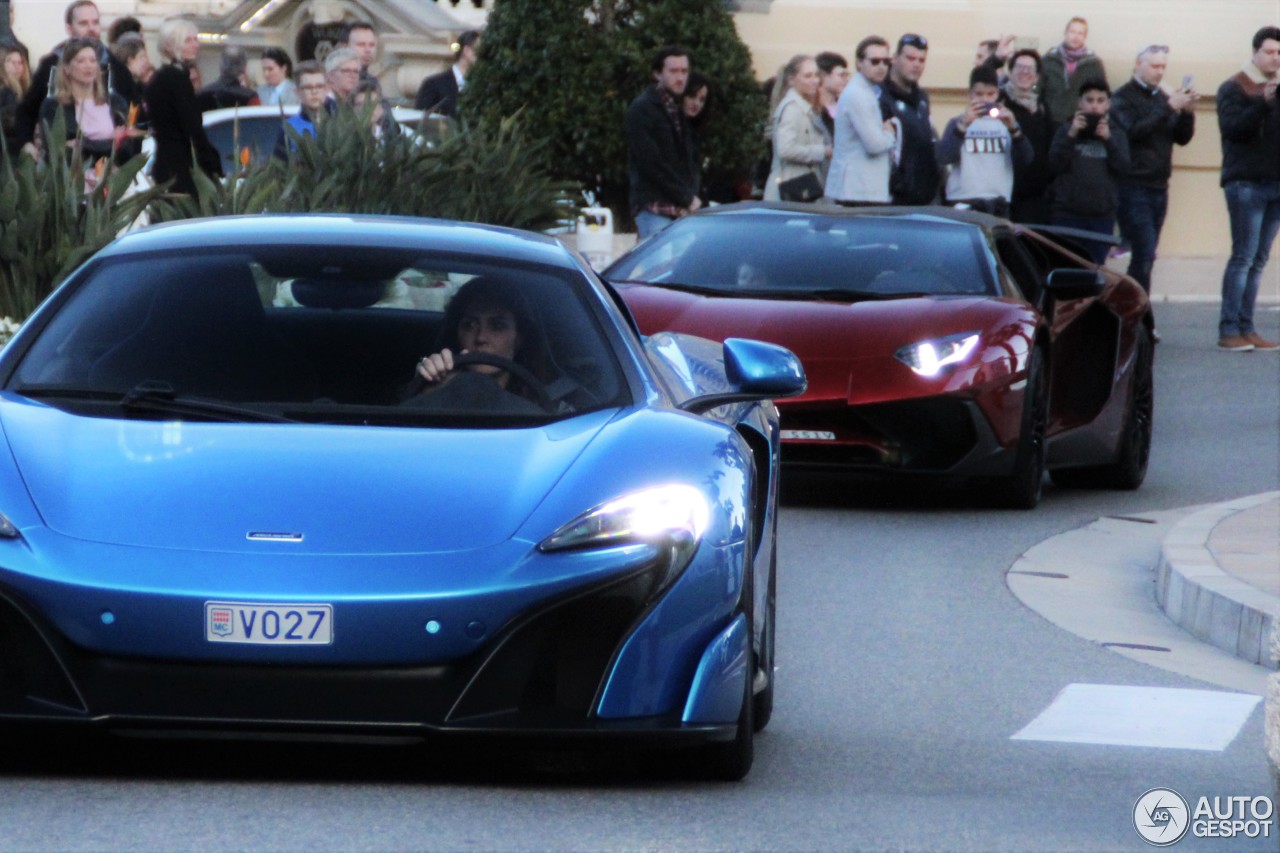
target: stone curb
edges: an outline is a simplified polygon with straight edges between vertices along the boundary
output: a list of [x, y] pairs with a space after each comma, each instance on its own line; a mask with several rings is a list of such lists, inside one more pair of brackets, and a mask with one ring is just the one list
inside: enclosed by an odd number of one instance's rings
[[1171, 620], [1196, 637], [1227, 651], [1248, 662], [1276, 669], [1278, 664], [1270, 655], [1269, 642], [1280, 608], [1280, 597], [1255, 588], [1225, 572], [1218, 564], [1207, 545], [1213, 529], [1228, 516], [1279, 498], [1280, 492], [1270, 492], [1215, 505], [1199, 511], [1178, 522], [1163, 540], [1157, 569], [1156, 596], [1159, 605]]

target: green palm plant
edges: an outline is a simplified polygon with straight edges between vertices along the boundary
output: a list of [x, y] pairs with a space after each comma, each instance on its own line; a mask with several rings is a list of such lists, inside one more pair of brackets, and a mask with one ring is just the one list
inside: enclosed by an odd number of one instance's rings
[[[158, 196], [158, 190], [135, 187], [135, 178], [146, 162], [141, 154], [116, 168], [108, 158], [97, 188], [86, 194], [86, 178], [77, 140], [70, 156], [48, 156], [43, 164], [23, 156], [16, 165], [5, 155], [2, 160], [3, 187], [0, 191], [0, 315], [20, 321], [26, 318], [70, 272], [128, 228]], [[51, 139], [65, 138], [65, 121], [60, 110], [48, 134]]]

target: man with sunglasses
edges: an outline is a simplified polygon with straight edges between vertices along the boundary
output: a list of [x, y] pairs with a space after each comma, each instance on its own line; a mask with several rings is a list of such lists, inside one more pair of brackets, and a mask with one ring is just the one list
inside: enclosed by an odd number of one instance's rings
[[882, 112], [896, 118], [901, 128], [900, 156], [891, 174], [890, 189], [893, 203], [899, 205], [925, 205], [933, 203], [937, 196], [940, 172], [934, 153], [937, 135], [931, 119], [929, 96], [918, 84], [926, 66], [928, 43], [924, 36], [909, 33], [901, 36], [881, 93]]
[[880, 93], [891, 63], [888, 42], [878, 36], [868, 36], [856, 48], [856, 72], [838, 99], [833, 157], [826, 184], [825, 195], [844, 205], [887, 204], [891, 202], [889, 185], [893, 151], [897, 141], [896, 122], [883, 117], [880, 104]]

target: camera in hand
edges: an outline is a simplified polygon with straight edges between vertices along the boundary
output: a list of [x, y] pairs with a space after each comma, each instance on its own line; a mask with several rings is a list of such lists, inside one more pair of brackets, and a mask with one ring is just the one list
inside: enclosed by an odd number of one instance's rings
[[1103, 116], [1099, 114], [1086, 114], [1085, 118], [1086, 122], [1085, 126], [1080, 135], [1088, 137], [1095, 136], [1100, 122]]

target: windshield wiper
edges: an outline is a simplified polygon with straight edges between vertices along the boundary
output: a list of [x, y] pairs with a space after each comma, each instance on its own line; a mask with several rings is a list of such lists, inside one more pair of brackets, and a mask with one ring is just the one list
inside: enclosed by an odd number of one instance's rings
[[15, 388], [15, 393], [31, 398], [58, 398], [115, 401], [126, 411], [140, 411], [204, 417], [229, 422], [245, 421], [260, 422], [295, 423], [294, 419], [261, 410], [187, 397], [179, 397], [169, 383], [145, 380], [122, 396], [116, 391], [105, 389], [87, 389], [53, 385], [32, 385]]

